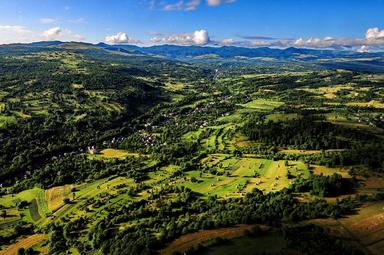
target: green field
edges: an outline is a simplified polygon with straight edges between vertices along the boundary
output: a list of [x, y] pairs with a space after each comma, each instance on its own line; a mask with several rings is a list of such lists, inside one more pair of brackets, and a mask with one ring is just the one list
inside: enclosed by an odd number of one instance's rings
[[12, 124], [16, 124], [17, 122], [16, 118], [13, 116], [8, 116], [0, 115], [0, 128], [7, 127], [7, 126]]
[[257, 99], [245, 104], [240, 105], [244, 108], [247, 109], [248, 109], [264, 111], [269, 111], [274, 109], [284, 104], [284, 103], [279, 101], [266, 99]]

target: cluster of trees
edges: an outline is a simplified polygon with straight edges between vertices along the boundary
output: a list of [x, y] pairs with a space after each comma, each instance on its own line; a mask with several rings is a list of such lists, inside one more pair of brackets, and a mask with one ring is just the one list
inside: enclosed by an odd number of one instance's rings
[[[349, 128], [324, 121], [322, 118], [305, 115], [296, 120], [278, 121], [265, 121], [265, 114], [257, 114], [249, 116], [249, 119], [243, 127], [241, 131], [251, 139], [262, 143], [263, 144], [240, 149], [244, 153], [255, 153], [271, 159], [302, 160], [308, 163], [321, 165], [325, 165], [329, 167], [343, 166], [364, 165], [373, 170], [382, 172], [384, 168], [384, 141], [382, 136], [354, 128]], [[306, 150], [321, 150], [321, 153], [315, 154], [289, 154], [279, 153], [279, 148], [290, 148]]]
[[344, 178], [339, 174], [335, 173], [331, 176], [317, 175], [312, 175], [307, 179], [300, 178], [295, 180], [291, 187], [295, 192], [309, 192], [312, 194], [317, 195], [323, 197], [332, 197], [337, 196], [343, 194], [347, 194], [351, 192], [358, 184], [355, 179], [348, 179]]
[[288, 248], [296, 251], [300, 254], [305, 254], [320, 255], [324, 254], [335, 255], [362, 255], [366, 253], [350, 245], [347, 241], [340, 238], [332, 235], [325, 229], [321, 227], [314, 225], [299, 225], [297, 226], [290, 226], [283, 228], [283, 233], [285, 241], [286, 240]]
[[312, 117], [304, 117], [297, 120], [294, 120], [282, 122], [272, 122], [274, 121], [263, 122], [251, 120], [246, 123], [243, 128], [243, 131], [250, 139], [262, 142], [272, 146], [289, 147], [300, 149], [311, 149], [315, 150], [328, 149], [340, 149], [350, 147], [355, 141], [362, 142], [362, 141], [367, 142], [373, 141], [377, 138], [372, 135], [329, 123]]

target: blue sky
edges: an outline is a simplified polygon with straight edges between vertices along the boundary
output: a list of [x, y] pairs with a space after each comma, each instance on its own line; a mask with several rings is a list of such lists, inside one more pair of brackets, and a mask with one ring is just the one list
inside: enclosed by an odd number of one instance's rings
[[95, 42], [105, 41], [109, 43], [130, 43], [146, 45], [164, 43], [206, 45], [204, 44], [285, 47], [291, 46], [321, 48], [334, 47], [375, 48], [384, 46], [384, 0], [378, 0], [253, 0], [0, 0], [0, 43], [25, 42], [56, 39]]

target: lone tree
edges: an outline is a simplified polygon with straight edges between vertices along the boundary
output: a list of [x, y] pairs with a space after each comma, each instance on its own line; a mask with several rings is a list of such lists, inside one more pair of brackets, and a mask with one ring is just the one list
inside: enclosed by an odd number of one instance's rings
[[4, 220], [7, 216], [7, 211], [6, 210], [2, 210], [0, 216], [4, 218]]

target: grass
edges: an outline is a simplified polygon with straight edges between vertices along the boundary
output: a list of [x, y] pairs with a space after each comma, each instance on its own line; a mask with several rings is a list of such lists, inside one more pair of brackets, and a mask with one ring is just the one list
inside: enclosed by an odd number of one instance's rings
[[4, 217], [0, 217], [0, 226], [5, 223], [7, 223], [19, 220], [20, 218], [20, 213], [18, 209], [16, 208], [8, 208], [10, 209], [5, 209], [6, 213], [7, 213], [7, 217], [3, 218]]
[[14, 116], [10, 116], [0, 115], [0, 128], [3, 128], [13, 124], [17, 124], [17, 121], [15, 117]]
[[297, 89], [298, 90], [302, 90], [316, 94], [323, 96], [326, 99], [332, 100], [337, 98], [337, 94], [335, 94], [341, 90], [354, 90], [354, 87], [350, 85], [335, 85], [333, 86], [329, 86], [317, 88], [307, 88], [309, 87]]
[[141, 155], [137, 153], [130, 153], [126, 151], [117, 149], [107, 148], [109, 149], [105, 149], [101, 150], [98, 154], [89, 154], [88, 157], [90, 159], [95, 159], [99, 160], [108, 159], [124, 159], [128, 157], [128, 156], [132, 156], [137, 157]]
[[265, 111], [272, 110], [278, 107], [283, 105], [284, 103], [279, 101], [267, 99], [258, 99], [254, 100], [245, 104], [243, 104], [239, 105], [246, 109], [259, 110]]
[[[114, 149], [105, 149], [100, 152], [100, 154], [101, 156], [107, 158], [115, 158], [124, 159], [131, 154], [127, 152], [122, 150]], [[135, 154], [133, 155], [138, 155], [136, 154]]]
[[368, 102], [350, 102], [345, 105], [351, 106], [368, 107], [376, 108], [380, 109], [384, 109], [384, 103], [380, 102], [376, 100], [372, 100]]
[[81, 113], [83, 114], [75, 115], [73, 117], [73, 121], [76, 122], [77, 122], [85, 118], [86, 116], [87, 118], [87, 113]]
[[22, 119], [26, 119], [31, 117], [31, 115], [29, 115], [23, 112], [17, 111], [9, 111], [12, 113], [17, 117]]
[[41, 214], [40, 216], [39, 209], [37, 199], [33, 199], [31, 203], [30, 204], [29, 209], [29, 213], [31, 217], [32, 220], [36, 222], [37, 221], [41, 219]]
[[166, 82], [168, 83], [165, 83], [165, 88], [166, 86], [167, 90], [175, 92], [175, 91], [179, 91], [185, 89], [187, 86], [185, 84], [178, 82], [174, 83], [170, 82]]
[[73, 185], [66, 185], [64, 186], [54, 187], [50, 189], [45, 192], [45, 198], [47, 202], [49, 210], [52, 212], [54, 212], [64, 205], [64, 199], [67, 198], [73, 198], [69, 196], [71, 195], [71, 189], [75, 186]]
[[311, 170], [312, 170], [314, 174], [319, 175], [321, 174], [326, 175], [331, 175], [335, 173], [337, 173], [341, 175], [345, 178], [351, 178], [351, 176], [349, 175], [347, 170], [338, 168], [331, 168], [324, 166], [311, 165]]
[[78, 84], [74, 83], [73, 85], [72, 83], [72, 88], [77, 89], [81, 89], [85, 87], [81, 84]]

